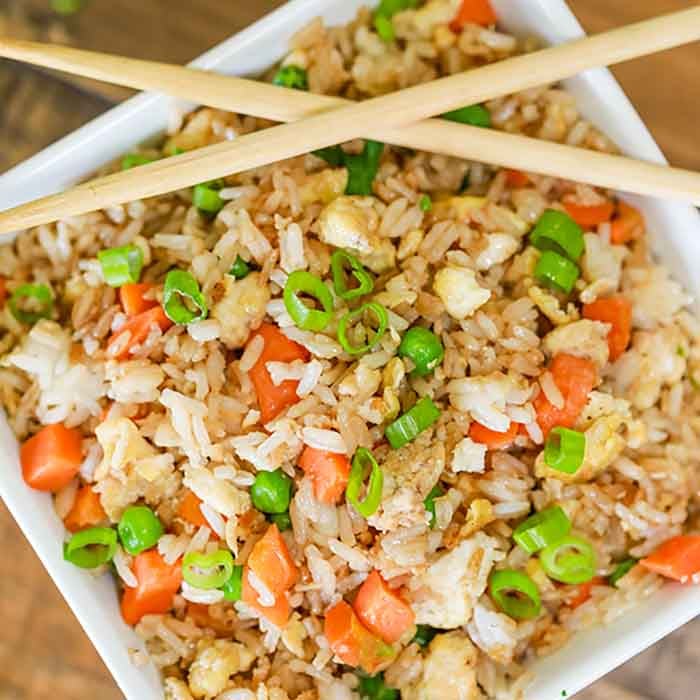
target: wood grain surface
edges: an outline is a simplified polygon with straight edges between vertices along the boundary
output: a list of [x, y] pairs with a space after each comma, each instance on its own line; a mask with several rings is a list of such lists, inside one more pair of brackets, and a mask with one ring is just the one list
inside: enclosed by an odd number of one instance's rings
[[[0, 672], [0, 700], [79, 700], [90, 698], [118, 700], [121, 696], [97, 655], [3, 505], [0, 503]], [[69, 43], [77, 46], [149, 59], [183, 63], [283, 3], [277, 0], [91, 0], [78, 15], [62, 20], [49, 10], [49, 0], [0, 0], [0, 34]], [[127, 96], [129, 91], [41, 72], [0, 61], [0, 172], [66, 134]], [[700, 151], [696, 126], [700, 102], [700, 84], [696, 74], [700, 59], [700, 46], [693, 45], [617, 67], [615, 73], [673, 165], [700, 170]], [[579, 696], [583, 700], [680, 700], [700, 697], [700, 621], [688, 625]], [[597, 31], [698, 4], [691, 0], [570, 0], [570, 4], [588, 30]]]

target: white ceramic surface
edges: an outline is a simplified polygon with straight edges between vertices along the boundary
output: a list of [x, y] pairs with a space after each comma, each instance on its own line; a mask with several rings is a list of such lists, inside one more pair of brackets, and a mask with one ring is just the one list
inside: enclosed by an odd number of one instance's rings
[[[161, 700], [162, 690], [154, 668], [139, 669], [130, 664], [127, 648], [140, 646], [136, 638], [120, 619], [114, 585], [108, 576], [96, 579], [62, 561], [63, 528], [53, 510], [48, 496], [27, 489], [20, 476], [16, 442], [4, 420], [0, 419], [0, 494], [129, 700]], [[0, 209], [55, 191], [88, 177], [95, 169], [164, 129], [172, 101], [158, 95], [141, 95], [114, 109], [0, 177]], [[528, 700], [560, 700], [565, 690], [568, 697], [700, 613], [700, 589], [671, 585], [609, 628], [584, 632], [561, 652], [537, 664], [535, 680], [528, 693]], [[289, 37], [301, 26], [320, 14], [327, 22], [337, 24], [350, 19], [361, 4], [373, 4], [357, 0], [295, 0], [196, 60], [195, 66], [240, 75], [255, 75], [283, 56]], [[663, 163], [663, 156], [616, 82], [606, 70], [595, 70], [568, 81], [566, 86], [575, 94], [585, 115], [609, 134], [627, 154]], [[645, 210], [658, 254], [697, 299], [700, 288], [700, 218], [693, 208], [681, 204], [639, 199], [635, 202]], [[516, 33], [540, 36], [546, 43], [557, 43], [581, 36], [581, 28], [562, 0], [493, 0], [506, 27]]]

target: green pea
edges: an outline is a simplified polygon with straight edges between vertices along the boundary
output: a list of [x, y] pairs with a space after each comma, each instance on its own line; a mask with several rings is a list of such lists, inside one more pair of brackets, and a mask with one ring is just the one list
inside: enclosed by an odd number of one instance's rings
[[251, 488], [251, 498], [254, 507], [262, 512], [272, 514], [282, 514], [288, 510], [291, 498], [292, 479], [281, 470], [281, 468], [274, 471], [262, 471], [258, 473]]
[[292, 525], [288, 510], [283, 513], [269, 515], [268, 519], [271, 523], [276, 524], [280, 532], [291, 529]]
[[146, 506], [129, 506], [124, 512], [118, 524], [118, 535], [125, 550], [132, 555], [136, 555], [152, 547], [157, 543], [164, 531], [160, 520], [151, 509]]
[[416, 367], [413, 371], [414, 376], [424, 376], [430, 373], [441, 363], [444, 357], [444, 347], [439, 337], [430, 330], [421, 326], [414, 326], [405, 332], [398, 350], [399, 357], [408, 357]]

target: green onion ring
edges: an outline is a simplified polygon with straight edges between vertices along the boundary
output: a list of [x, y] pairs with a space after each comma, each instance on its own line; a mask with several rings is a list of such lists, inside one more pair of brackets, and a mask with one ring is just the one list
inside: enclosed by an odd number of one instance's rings
[[526, 574], [520, 571], [507, 569], [495, 571], [491, 574], [489, 581], [489, 592], [494, 602], [505, 614], [515, 619], [532, 619], [539, 615], [541, 608], [541, 601], [539, 591], [534, 581]]
[[529, 554], [533, 554], [569, 534], [571, 527], [571, 522], [562, 508], [558, 506], [552, 506], [529, 517], [518, 526], [513, 533], [513, 538], [522, 549]]
[[[44, 318], [50, 318], [53, 310], [53, 297], [49, 287], [43, 284], [22, 284], [14, 290], [9, 301], [9, 307], [12, 314], [20, 323], [33, 324]], [[41, 304], [41, 310], [36, 312], [30, 311], [26, 311], [20, 308], [19, 304], [22, 299], [33, 299], [37, 301]]]
[[393, 449], [399, 449], [416, 438], [419, 434], [437, 421], [442, 413], [429, 397], [423, 397], [413, 407], [385, 428], [385, 435]]
[[[357, 258], [343, 250], [335, 250], [331, 257], [331, 267], [335, 292], [341, 299], [349, 301], [370, 293], [371, 293], [374, 287], [374, 283], [371, 276]], [[348, 287], [346, 279], [346, 269], [348, 266], [350, 275], [358, 282], [357, 286], [352, 287]]]
[[[368, 518], [376, 512], [381, 502], [384, 478], [382, 470], [371, 451], [363, 447], [359, 447], [354, 455], [346, 489], [346, 499], [363, 518]], [[365, 500], [360, 500], [361, 486], [369, 473], [369, 480]]]
[[[376, 302], [368, 302], [354, 311], [347, 312], [339, 321], [337, 333], [338, 339], [345, 352], [351, 355], [358, 355], [369, 351], [375, 347], [379, 342], [388, 328], [388, 314], [386, 309], [380, 304]], [[366, 344], [358, 346], [353, 346], [348, 339], [347, 334], [349, 325], [354, 321], [358, 319], [362, 319], [367, 312], [372, 312], [375, 316], [378, 322], [376, 330]]]
[[234, 571], [234, 560], [231, 552], [224, 550], [219, 550], [209, 553], [203, 553], [194, 551], [187, 553], [184, 557], [182, 565], [183, 579], [189, 584], [197, 588], [207, 590], [220, 588], [228, 582]]
[[[164, 302], [164, 310], [169, 319], [177, 324], [184, 325], [197, 321], [204, 320], [208, 314], [207, 304], [197, 281], [191, 273], [178, 269], [174, 269], [169, 271], [165, 279], [163, 296]], [[183, 298], [188, 300], [199, 309], [199, 313], [193, 311], [184, 304]]]
[[590, 543], [579, 537], [569, 535], [543, 549], [540, 553], [540, 562], [546, 574], [551, 578], [562, 583], [573, 584], [581, 584], [590, 580], [596, 575], [597, 558], [594, 550]]
[[557, 471], [569, 474], [575, 474], [584, 462], [586, 443], [585, 435], [580, 432], [561, 427], [557, 427], [551, 430], [545, 445], [543, 458], [547, 466]]
[[117, 534], [114, 529], [105, 527], [91, 527], [75, 533], [64, 546], [64, 559], [80, 568], [87, 569], [94, 569], [112, 560], [117, 548]]
[[[289, 274], [284, 290], [283, 295], [285, 307], [297, 327], [309, 331], [319, 332], [325, 329], [331, 321], [333, 310], [333, 298], [331, 292], [321, 279], [306, 271], [296, 270]], [[323, 310], [314, 309], [306, 305], [299, 295], [300, 293], [307, 294], [319, 302]]]
[[112, 248], [100, 251], [97, 256], [100, 263], [104, 280], [110, 287], [118, 287], [130, 283], [137, 283], [140, 278], [144, 260], [143, 251], [138, 246], [132, 244], [124, 246]]

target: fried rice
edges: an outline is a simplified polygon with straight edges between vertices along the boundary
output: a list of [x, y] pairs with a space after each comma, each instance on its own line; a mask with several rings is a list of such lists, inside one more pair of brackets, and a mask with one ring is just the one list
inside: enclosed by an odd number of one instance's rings
[[[368, 196], [348, 195], [348, 170], [311, 154], [227, 178], [216, 186], [221, 208], [207, 215], [189, 189], [24, 231], [0, 253], [0, 271], [9, 295], [27, 283], [49, 287], [54, 307], [32, 325], [8, 301], [0, 311], [0, 398], [20, 442], [51, 424], [80, 432], [80, 469], [54, 492], [56, 511], [73, 532], [86, 524], [75, 513], [81, 494], [96, 494], [100, 516], [91, 525], [113, 527], [133, 504], [149, 506], [164, 528], [150, 552], [177, 570], [186, 554], [230, 552], [256, 602], [227, 599], [223, 590], [181, 581], [163, 610], [143, 612], [133, 621], [148, 653], [133, 650], [134, 664], [153, 662], [162, 670], [165, 696], [172, 700], [347, 700], [372, 695], [363, 673], [383, 673], [380, 682], [405, 700], [521, 698], [533, 659], [559, 649], [579, 629], [610, 622], [663, 585], [662, 576], [636, 565], [612, 586], [609, 578], [622, 560], [647, 558], [669, 539], [697, 528], [700, 328], [681, 286], [653, 260], [642, 224], [623, 242], [613, 234], [622, 206], [614, 194], [571, 182], [386, 146]], [[362, 99], [482, 65], [536, 48], [491, 26], [451, 24], [459, 2], [430, 0], [391, 17], [394, 41], [380, 39], [368, 9], [345, 27], [325, 27], [319, 19], [296, 34], [283, 64], [302, 71], [312, 92]], [[385, 308], [388, 327], [367, 352], [355, 355], [339, 340], [338, 323], [360, 303], [334, 293], [331, 319], [322, 330], [300, 328], [282, 295], [292, 273], [305, 270], [331, 287], [331, 256], [338, 248], [349, 252], [374, 283], [362, 300]], [[103, 250], [129, 244], [142, 252], [145, 307], [164, 304], [164, 278], [173, 267], [189, 272], [197, 282], [209, 314], [193, 323], [152, 323], [137, 338], [119, 290], [108, 284], [97, 256]], [[606, 136], [578, 114], [574, 99], [558, 86], [546, 86], [486, 103], [492, 128], [603, 151], [616, 150]], [[360, 662], [328, 632], [327, 614], [343, 602], [354, 604], [374, 572], [411, 617], [373, 662]], [[529, 236], [544, 211], [609, 205], [617, 213], [585, 229], [579, 278], [570, 294], [548, 288], [534, 272], [542, 253]], [[595, 552], [595, 577], [577, 585], [558, 582], [512, 538], [524, 518], [557, 505]], [[552, 363], [563, 354], [594, 367], [595, 383], [568, 426], [586, 437], [584, 461], [574, 473], [558, 472], [543, 461], [546, 432], [538, 405], [563, 412], [570, 395]], [[307, 448], [349, 463], [358, 450], [370, 450], [384, 478], [380, 504], [367, 516], [341, 491], [329, 500], [300, 460]], [[175, 115], [165, 142], [139, 152], [143, 158], [165, 157], [270, 126], [263, 120], [210, 109]], [[520, 571], [535, 584], [542, 602], [534, 617], [509, 616], [488, 587], [495, 571]], [[275, 524], [294, 577], [278, 592], [249, 561]], [[585, 307], [614, 296], [631, 303], [631, 339], [611, 360], [611, 324], [587, 318]], [[425, 396], [440, 410], [438, 420], [396, 450], [385, 440], [385, 429]], [[409, 327], [430, 328], [445, 349], [442, 362], [425, 374], [398, 348]], [[287, 523], [254, 507], [257, 478], [280, 469], [290, 480]], [[96, 573], [115, 576], [121, 599], [142, 586], [139, 566], [122, 541]], [[269, 401], [285, 386], [294, 395], [270, 414]], [[275, 358], [274, 337], [297, 350], [291, 356]], [[252, 375], [262, 365], [269, 391], [263, 396]], [[271, 614], [281, 598], [288, 609], [281, 622]], [[371, 338], [361, 327], [350, 332], [357, 345]], [[362, 153], [362, 141], [343, 145], [350, 156]], [[244, 261], [247, 274], [230, 274], [237, 261]], [[511, 435], [493, 442], [483, 435]]]

